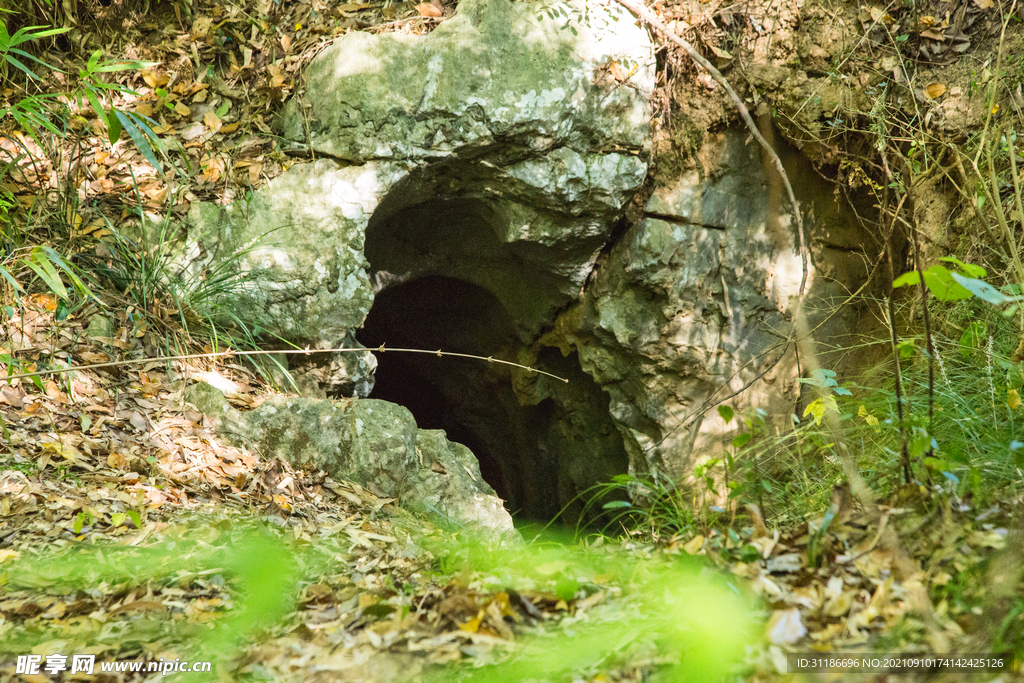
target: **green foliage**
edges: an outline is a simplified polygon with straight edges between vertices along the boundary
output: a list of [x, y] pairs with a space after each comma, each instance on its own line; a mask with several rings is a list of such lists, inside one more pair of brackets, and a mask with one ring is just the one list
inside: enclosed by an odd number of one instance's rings
[[[546, 628], [517, 638], [515, 651], [486, 666], [438, 671], [426, 680], [500, 681], [557, 680], [638, 659], [648, 665], [653, 651], [660, 663], [659, 681], [719, 681], [738, 665], [761, 631], [752, 615], [752, 601], [725, 578], [716, 577], [703, 559], [659, 556], [636, 559], [603, 547], [573, 547], [553, 536], [524, 545], [500, 546], [440, 534], [419, 539], [435, 557], [455, 562], [452, 567], [483, 577], [483, 590], [498, 592], [540, 590], [556, 593], [564, 600], [584, 599], [612, 586], [617, 598], [602, 605], [599, 599], [586, 609], [587, 618], [561, 628]], [[180, 537], [144, 547], [81, 544], [71, 549], [7, 562], [0, 578], [8, 587], [67, 592], [105, 587], [114, 593], [144, 586], [149, 590], [186, 585], [199, 575], [227, 583], [232, 592], [231, 608], [202, 627], [184, 620], [161, 620], [159, 625], [164, 641], [178, 642], [198, 659], [213, 660], [218, 670], [228, 672], [236, 663], [242, 647], [258, 641], [260, 630], [282, 622], [294, 607], [301, 579], [308, 573], [337, 571], [333, 552], [321, 557], [315, 547], [287, 544], [287, 535], [266, 529], [230, 530], [230, 525], [192, 522]], [[14, 627], [6, 629], [0, 652], [23, 653], [52, 640], [55, 633]], [[156, 624], [146, 619], [131, 619], [118, 624], [121, 642], [151, 641]], [[110, 631], [110, 624], [94, 633], [81, 629], [72, 637], [81, 644], [100, 642]], [[76, 530], [83, 531], [95, 520], [84, 509], [75, 520]]]
[[814, 370], [809, 378], [799, 378], [799, 383], [812, 385], [824, 390], [833, 392], [837, 395], [844, 396], [848, 396], [852, 395], [850, 391], [840, 386], [835, 378], [837, 372], [827, 369], [818, 368]]
[[[141, 586], [151, 582], [156, 585], [177, 583], [184, 577], [217, 567], [238, 591], [234, 609], [217, 621], [213, 629], [190, 630], [184, 625], [167, 625], [170, 630], [177, 629], [184, 644], [196, 652], [197, 658], [224, 662], [231, 659], [258, 629], [280, 621], [294, 603], [296, 582], [294, 557], [279, 540], [260, 529], [246, 532], [221, 535], [215, 544], [167, 542], [149, 547], [78, 546], [70, 550], [16, 561], [0, 577], [8, 586], [27, 588], [93, 589], [105, 585]], [[53, 635], [12, 629], [7, 632], [0, 650], [13, 653], [28, 651]], [[87, 509], [75, 517], [74, 530], [78, 533], [96, 521]], [[141, 527], [141, 520], [137, 512], [130, 512], [132, 522]], [[130, 640], [132, 624], [124, 637]], [[145, 624], [137, 623], [136, 628], [145, 629]]]
[[67, 28], [60, 28], [52, 29], [45, 26], [29, 26], [18, 29], [13, 35], [9, 34], [6, 23], [0, 23], [0, 56], [4, 60], [0, 65], [0, 81], [6, 80], [8, 76], [8, 65], [13, 66], [25, 73], [29, 77], [38, 80], [39, 76], [25, 65], [18, 57], [37, 63], [50, 69], [57, 69], [28, 53], [18, 47], [18, 46], [30, 41], [61, 34], [71, 30]]
[[[136, 210], [140, 227], [130, 236], [107, 220], [107, 227], [111, 234], [107, 241], [108, 255], [102, 259], [95, 256], [79, 255], [93, 285], [117, 293], [107, 297], [131, 306], [136, 335], [150, 330], [159, 331], [159, 337], [168, 343], [168, 354], [184, 353], [188, 341], [202, 341], [213, 348], [258, 349], [266, 320], [241, 318], [235, 310], [236, 295], [252, 284], [253, 273], [242, 270], [241, 260], [260, 244], [266, 234], [203, 269], [183, 267], [184, 249], [176, 225], [166, 217], [155, 226], [145, 217], [140, 197]], [[288, 377], [287, 369], [273, 358], [262, 364], [256, 364], [256, 370], [265, 376], [274, 369]]]
[[120, 137], [122, 132], [126, 132], [150, 164], [159, 171], [162, 167], [153, 149], [155, 146], [162, 154], [166, 151], [162, 143], [147, 122], [156, 124], [151, 120], [129, 111], [118, 109], [112, 106], [107, 110], [101, 101], [105, 93], [123, 93], [135, 95], [135, 91], [117, 84], [101, 79], [101, 74], [130, 70], [136, 70], [156, 66], [156, 63], [136, 60], [126, 60], [100, 61], [104, 51], [96, 50], [91, 55], [84, 69], [78, 71], [82, 84], [76, 94], [76, 99], [81, 108], [83, 98], [88, 101], [97, 117], [106, 127], [110, 144], [114, 144]]
[[[39, 80], [39, 76], [26, 65], [22, 60], [33, 62], [53, 70], [60, 70], [17, 47], [31, 41], [62, 34], [71, 29], [65, 28], [52, 29], [45, 26], [28, 26], [17, 30], [13, 35], [9, 34], [6, 21], [0, 25], [0, 84], [7, 84], [9, 77], [9, 67], [13, 66], [34, 80]], [[59, 137], [62, 133], [51, 120], [50, 111], [57, 99], [57, 94], [45, 93], [25, 96], [11, 104], [0, 107], [0, 120], [9, 115], [14, 118], [17, 124], [38, 142], [41, 140], [40, 131], [45, 130]]]
[[[590, 519], [592, 512], [599, 509], [601, 513], [590, 525], [603, 533], [616, 533], [622, 530], [630, 531], [641, 530], [655, 538], [666, 539], [674, 534], [692, 530], [695, 526], [695, 513], [692, 501], [684, 488], [680, 487], [663, 475], [654, 472], [650, 475], [642, 477], [626, 474], [614, 476], [610, 482], [596, 485], [581, 494], [584, 501], [584, 510], [581, 519]], [[622, 500], [623, 496], [632, 500]]]
[[959, 341], [961, 354], [964, 358], [968, 357], [972, 350], [980, 348], [982, 340], [988, 335], [988, 329], [987, 324], [983, 321], [975, 320], [968, 324], [961, 336]]
[[590, 677], [609, 665], [627, 662], [637, 655], [648, 661], [653, 651], [662, 663], [655, 680], [678, 682], [723, 680], [742, 659], [748, 646], [755, 642], [759, 629], [752, 615], [752, 602], [728, 581], [708, 571], [704, 558], [665, 559], [657, 556], [634, 559], [605, 547], [571, 547], [553, 535], [527, 545], [501, 548], [462, 541], [446, 542], [431, 548], [434, 555], [463, 557], [464, 567], [493, 578], [492, 590], [535, 588], [566, 593], [562, 597], [584, 598], [610, 585], [621, 588], [621, 596], [564, 629], [548, 628], [538, 636], [517, 638], [516, 650], [509, 657], [491, 665], [467, 668], [458, 673], [443, 670], [427, 680], [481, 683], [536, 680], [572, 680], [587, 671]]

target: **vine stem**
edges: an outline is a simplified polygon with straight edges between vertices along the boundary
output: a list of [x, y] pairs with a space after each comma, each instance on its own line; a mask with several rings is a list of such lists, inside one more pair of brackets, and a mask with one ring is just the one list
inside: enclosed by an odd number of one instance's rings
[[786, 189], [793, 211], [798, 230], [799, 249], [802, 265], [802, 276], [799, 289], [798, 306], [802, 305], [809, 269], [805, 232], [801, 211], [792, 186], [778, 154], [761, 133], [742, 100], [723, 75], [686, 40], [673, 32], [649, 9], [633, 0], [615, 0], [621, 5], [661, 33], [669, 40], [679, 46], [725, 90], [737, 108], [749, 131], [772, 161]]
[[10, 381], [16, 379], [61, 374], [83, 370], [89, 370], [164, 361], [241, 356], [252, 356], [278, 354], [291, 355], [308, 355], [320, 353], [355, 353], [374, 352], [378, 353], [391, 352], [428, 354], [440, 357], [458, 357], [485, 361], [517, 368], [556, 379], [568, 384], [568, 379], [536, 368], [495, 358], [491, 356], [486, 357], [477, 355], [437, 350], [398, 348], [386, 348], [383, 344], [375, 348], [290, 349], [280, 350], [250, 350], [246, 351], [230, 350], [217, 352], [160, 357], [151, 357], [69, 367], [41, 370], [34, 372], [0, 376], [0, 380]]

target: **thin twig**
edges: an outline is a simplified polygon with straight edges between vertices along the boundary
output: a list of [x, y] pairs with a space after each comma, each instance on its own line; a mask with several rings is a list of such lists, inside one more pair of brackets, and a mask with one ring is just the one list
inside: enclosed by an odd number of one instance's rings
[[553, 378], [568, 384], [569, 380], [536, 368], [491, 357], [485, 357], [477, 355], [436, 350], [397, 348], [386, 348], [383, 344], [376, 348], [291, 349], [279, 350], [254, 350], [244, 351], [230, 350], [219, 352], [160, 357], [150, 357], [138, 359], [132, 359], [64, 368], [39, 370], [35, 372], [10, 375], [0, 378], [7, 381], [23, 378], [62, 374], [70, 372], [148, 363], [155, 362], [224, 357], [280, 354], [305, 355], [320, 353], [352, 353], [375, 352], [379, 353], [390, 352], [430, 354], [440, 357], [458, 357], [479, 360], [514, 367]]
[[[915, 269], [918, 274], [919, 284], [922, 300], [922, 310], [926, 341], [926, 348], [928, 356], [928, 434], [933, 435], [934, 407], [934, 368], [936, 352], [934, 345], [928, 303], [928, 291], [921, 263], [919, 240], [918, 220], [916, 214], [911, 210], [911, 227], [914, 250]], [[933, 455], [933, 448], [930, 440], [927, 455]]]
[[[889, 294], [887, 298], [890, 332], [895, 374], [895, 388], [897, 412], [901, 441], [901, 460], [905, 483], [909, 484], [911, 480], [909, 453], [903, 407], [903, 397], [902, 382], [896, 326], [895, 310], [893, 298], [893, 289], [890, 284]], [[890, 283], [895, 280], [892, 252], [892, 236], [896, 223], [896, 219], [908, 195], [904, 193], [899, 202], [893, 214], [893, 219], [886, 237], [886, 250]], [[891, 177], [886, 163], [887, 174]]]

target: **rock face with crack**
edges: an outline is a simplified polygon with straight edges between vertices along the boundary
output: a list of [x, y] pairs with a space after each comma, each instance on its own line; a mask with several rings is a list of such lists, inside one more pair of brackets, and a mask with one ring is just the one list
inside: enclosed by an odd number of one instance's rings
[[[553, 311], [575, 298], [625, 204], [644, 180], [647, 165], [641, 155], [650, 140], [648, 94], [654, 74], [650, 38], [618, 6], [567, 11], [542, 4], [465, 0], [456, 16], [426, 36], [350, 34], [338, 40], [308, 66], [306, 94], [286, 105], [281, 124], [292, 148], [319, 158], [316, 163], [296, 165], [246, 202], [223, 208], [201, 203], [190, 212], [191, 233], [199, 238], [193, 268], [207, 267], [242, 251], [241, 266], [254, 274], [238, 297], [243, 313], [262, 317], [274, 332], [296, 341], [333, 344], [362, 323], [377, 290], [431, 273], [457, 277], [489, 289], [507, 307], [524, 337], [533, 336]], [[609, 73], [617, 62], [639, 65], [628, 83], [618, 83]]]
[[[785, 429], [799, 395], [792, 316], [804, 271], [790, 211], [775, 212], [782, 192], [762, 170], [760, 150], [734, 131], [710, 136], [694, 169], [656, 184], [642, 218], [626, 232], [599, 267], [580, 302], [566, 310], [534, 348], [535, 354], [550, 346], [578, 355], [581, 366], [610, 396], [610, 412], [621, 434], [633, 471], [658, 470], [679, 478], [687, 475], [699, 459], [719, 455], [736, 432], [736, 424], [726, 424], [713, 409], [726, 400], [734, 409], [761, 408], [762, 418]], [[869, 268], [860, 254], [865, 236], [838, 211], [830, 190], [798, 154], [783, 151], [783, 159], [804, 213], [815, 218], [806, 225], [810, 248], [805, 309], [817, 339], [835, 340], [856, 327], [857, 311], [838, 304], [867, 277]], [[539, 403], [560, 387], [523, 377], [518, 387], [524, 403]]]

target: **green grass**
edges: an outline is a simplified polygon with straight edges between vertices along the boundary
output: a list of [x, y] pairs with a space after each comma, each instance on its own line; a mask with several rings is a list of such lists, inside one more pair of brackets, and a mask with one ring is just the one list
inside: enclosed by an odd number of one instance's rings
[[[793, 429], [779, 432], [765, 422], [764, 413], [755, 409], [736, 416], [733, 446], [712, 454], [685, 483], [673, 481], [655, 472], [645, 476], [622, 475], [585, 493], [587, 511], [602, 510], [596, 530], [606, 533], [641, 532], [660, 541], [710, 526], [747, 521], [747, 505], [756, 504], [769, 524], [784, 527], [822, 516], [828, 507], [835, 487], [845, 481], [840, 459], [842, 444], [854, 455], [858, 470], [878, 500], [888, 500], [904, 486], [901, 462], [902, 439], [895, 397], [893, 363], [888, 358], [856, 382], [837, 380], [851, 395], [833, 395], [839, 431], [833, 434], [811, 414], [793, 415]], [[904, 428], [914, 481], [934, 494], [960, 500], [969, 496], [977, 507], [987, 505], [1023, 488], [1021, 469], [1024, 465], [1024, 405], [1009, 407], [1024, 392], [1022, 367], [996, 349], [1013, 349], [1013, 341], [987, 336], [964, 341], [936, 334], [933, 341], [936, 350], [933, 414], [929, 421], [928, 364], [923, 342], [903, 345]], [[616, 495], [631, 501], [603, 502]]]

